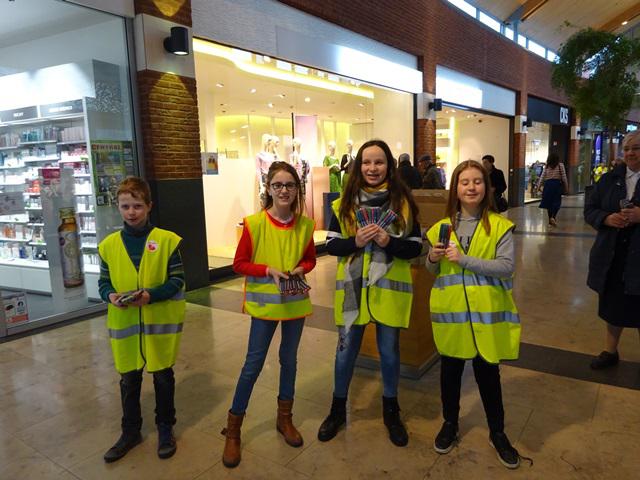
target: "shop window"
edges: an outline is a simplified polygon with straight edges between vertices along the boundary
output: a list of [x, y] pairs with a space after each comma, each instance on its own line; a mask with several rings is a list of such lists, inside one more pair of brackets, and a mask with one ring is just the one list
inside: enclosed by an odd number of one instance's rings
[[479, 16], [478, 18], [480, 22], [486, 25], [497, 32], [500, 33], [501, 29], [501, 23], [492, 17], [488, 15], [481, 11], [479, 11]]
[[532, 52], [544, 58], [546, 57], [546, 48], [536, 43], [531, 40], [529, 40], [527, 48]]
[[504, 36], [505, 36], [511, 40], [514, 40], [514, 30], [510, 29], [512, 28], [505, 27], [503, 32]]
[[[229, 265], [235, 252], [242, 219], [260, 209], [264, 190], [260, 168], [275, 159], [291, 162], [305, 181], [305, 200], [308, 215], [316, 220], [319, 240], [324, 241], [325, 209], [328, 193], [339, 194], [340, 186], [330, 180], [328, 163], [337, 163], [339, 169], [343, 155], [348, 153], [348, 144], [353, 144], [353, 156], [364, 142], [375, 137], [387, 141], [396, 157], [405, 152], [413, 156], [413, 94], [384, 88], [309, 67], [297, 65], [285, 59], [266, 58], [261, 55], [200, 40], [194, 40], [194, 49], [200, 118], [200, 131], [203, 162], [207, 243], [211, 268]], [[206, 168], [215, 161], [217, 168]]]
[[518, 44], [524, 48], [527, 48], [527, 37], [526, 37], [522, 35], [518, 34], [518, 41], [517, 39]]
[[[78, 314], [100, 302], [97, 285], [99, 274], [98, 242], [122, 224], [116, 205], [115, 191], [120, 180], [137, 172], [129, 84], [128, 58], [124, 19], [64, 2], [42, 0], [37, 2], [2, 2], [0, 14], [23, 19], [15, 28], [17, 43], [0, 47], [0, 229], [0, 286], [3, 298], [20, 298], [24, 313], [7, 319], [7, 334], [41, 326], [44, 318], [49, 323]], [[9, 38], [14, 27], [7, 24], [2, 34]]]
[[449, 2], [472, 17], [476, 18], [477, 10], [476, 8], [466, 1], [464, 0], [448, 0]]

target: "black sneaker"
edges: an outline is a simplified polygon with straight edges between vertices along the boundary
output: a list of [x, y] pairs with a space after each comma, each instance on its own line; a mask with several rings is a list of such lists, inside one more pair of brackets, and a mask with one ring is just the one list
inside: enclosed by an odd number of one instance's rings
[[123, 433], [117, 441], [104, 455], [104, 461], [107, 463], [115, 462], [125, 456], [128, 452], [130, 450], [137, 445], [142, 442], [142, 436], [140, 432], [134, 433]]
[[595, 369], [595, 370], [608, 368], [617, 365], [619, 361], [619, 356], [618, 352], [612, 353], [604, 351], [592, 360], [590, 365], [591, 369]]
[[434, 450], [440, 454], [446, 454], [450, 452], [456, 444], [458, 440], [458, 426], [445, 420], [440, 431], [436, 437], [434, 443]]
[[158, 424], [158, 448], [157, 452], [159, 458], [164, 459], [172, 457], [175, 453], [177, 449], [176, 441], [173, 432], [172, 426], [167, 424]]
[[510, 443], [506, 435], [502, 432], [492, 432], [490, 435], [490, 444], [496, 449], [498, 458], [504, 466], [510, 469], [515, 469], [519, 467], [520, 463], [520, 456], [518, 452]]

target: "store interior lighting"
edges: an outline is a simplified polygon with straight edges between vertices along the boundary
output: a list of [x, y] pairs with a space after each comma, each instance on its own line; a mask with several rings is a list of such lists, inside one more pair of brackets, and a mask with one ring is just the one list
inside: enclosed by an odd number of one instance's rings
[[284, 70], [281, 68], [274, 68], [263, 65], [259, 65], [252, 60], [252, 58], [247, 56], [245, 52], [198, 39], [193, 39], [193, 51], [200, 53], [225, 59], [234, 63], [236, 67], [248, 73], [265, 77], [338, 92], [366, 98], [370, 99], [374, 99], [374, 91], [340, 82], [339, 76], [332, 74], [326, 74], [328, 80], [323, 79], [325, 75], [315, 77], [304, 74], [296, 73], [297, 69], [289, 70]]

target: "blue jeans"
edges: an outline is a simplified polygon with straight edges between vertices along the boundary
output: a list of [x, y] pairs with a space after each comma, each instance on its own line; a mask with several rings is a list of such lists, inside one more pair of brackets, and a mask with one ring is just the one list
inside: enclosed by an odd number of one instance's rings
[[304, 325], [305, 318], [282, 321], [263, 320], [252, 316], [247, 355], [237, 385], [231, 409], [232, 413], [236, 415], [245, 414], [254, 385], [263, 367], [272, 338], [278, 325], [281, 324], [282, 338], [279, 351], [280, 367], [280, 375], [279, 396], [280, 400], [293, 400], [295, 391], [295, 383], [297, 367], [297, 352]]
[[[353, 325], [345, 336], [343, 327], [339, 327], [339, 339], [336, 351], [334, 396], [341, 398], [347, 398], [349, 386], [352, 378], [356, 360], [361, 346], [365, 325]], [[381, 370], [383, 382], [383, 397], [397, 397], [400, 367], [399, 342], [399, 335], [400, 329], [376, 323], [376, 334], [378, 350], [380, 357]]]

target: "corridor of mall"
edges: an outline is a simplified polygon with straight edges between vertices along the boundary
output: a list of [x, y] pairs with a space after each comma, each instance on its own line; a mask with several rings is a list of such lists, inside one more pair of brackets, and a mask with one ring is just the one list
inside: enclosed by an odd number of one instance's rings
[[585, 286], [588, 254], [596, 234], [582, 219], [583, 196], [566, 197], [555, 228], [548, 230], [545, 213], [534, 204], [509, 210], [507, 215], [515, 222], [516, 270], [514, 291], [522, 322], [522, 342], [519, 361], [501, 363], [501, 374], [506, 416], [506, 432], [522, 455], [533, 458], [533, 467], [524, 462], [517, 471], [507, 471], [498, 461], [489, 443], [484, 413], [470, 365], [465, 370], [462, 389], [459, 444], [449, 455], [437, 455], [432, 443], [442, 423], [438, 362], [418, 380], [401, 379], [399, 400], [410, 437], [408, 446], [401, 449], [390, 444], [381, 414], [382, 385], [379, 370], [356, 369], [348, 402], [348, 426], [331, 441], [323, 444], [316, 439], [317, 429], [328, 411], [332, 397], [334, 352], [337, 338], [332, 315], [336, 258], [322, 255], [309, 277], [315, 314], [308, 319], [299, 352], [294, 419], [306, 441], [300, 449], [287, 446], [275, 428], [279, 369], [276, 337], [250, 403], [242, 433], [243, 461], [236, 469], [226, 469], [220, 461], [225, 438], [219, 433], [225, 423], [236, 380], [245, 357], [249, 326], [248, 316], [241, 314], [242, 279], [235, 278], [189, 293], [183, 339], [176, 366], [177, 454], [169, 460], [157, 459], [152, 378], [145, 374], [142, 397], [144, 442], [117, 463], [105, 464], [101, 457], [120, 433], [119, 377], [113, 367], [104, 315], [0, 343], [0, 478], [5, 479], [211, 479], [327, 479], [368, 478], [416, 479], [521, 478], [539, 479], [636, 478], [640, 467], [640, 352], [637, 332], [625, 331], [620, 345], [621, 363], [610, 370], [592, 371], [589, 366], [591, 357], [603, 349], [605, 324], [597, 317], [597, 295]]

